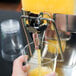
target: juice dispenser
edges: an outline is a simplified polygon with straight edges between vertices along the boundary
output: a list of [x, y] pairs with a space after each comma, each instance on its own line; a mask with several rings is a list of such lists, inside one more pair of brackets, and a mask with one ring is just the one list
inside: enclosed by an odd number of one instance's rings
[[[55, 31], [57, 42], [58, 40], [58, 45], [60, 46], [58, 46], [60, 49], [61, 62], [65, 63], [67, 64], [64, 64], [68, 66], [70, 62], [73, 63], [73, 61], [70, 61], [72, 56], [72, 52], [74, 51], [71, 51], [70, 55], [69, 52], [64, 55], [67, 55], [68, 57], [67, 61], [66, 58], [64, 56], [62, 45], [62, 40], [61, 42], [60, 34], [63, 35], [64, 33], [63, 40], [67, 40], [71, 39], [71, 33], [75, 33], [76, 31], [75, 23], [76, 24], [75, 18], [76, 20], [75, 11], [75, 0], [22, 0], [22, 14], [21, 19], [24, 30], [27, 40], [27, 41], [29, 45], [29, 42], [27, 34], [25, 28], [30, 32], [28, 33], [33, 33], [37, 32], [39, 37], [44, 37], [45, 35], [45, 31], [48, 27], [52, 22], [52, 27], [49, 27], [49, 28], [53, 30], [53, 29], [55, 30], [51, 33], [55, 34], [53, 32]], [[75, 64], [76, 62], [74, 62], [74, 66]], [[30, 44], [29, 47], [30, 49]]]

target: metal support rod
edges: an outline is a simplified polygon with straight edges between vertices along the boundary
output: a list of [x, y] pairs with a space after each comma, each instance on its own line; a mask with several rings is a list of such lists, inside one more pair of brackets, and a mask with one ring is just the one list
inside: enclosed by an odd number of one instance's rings
[[64, 61], [62, 49], [61, 44], [60, 37], [58, 31], [56, 27], [56, 25], [53, 19], [49, 18], [39, 18], [42, 20], [52, 21], [54, 28], [56, 32], [57, 37], [60, 49], [61, 57], [62, 58], [61, 62]]

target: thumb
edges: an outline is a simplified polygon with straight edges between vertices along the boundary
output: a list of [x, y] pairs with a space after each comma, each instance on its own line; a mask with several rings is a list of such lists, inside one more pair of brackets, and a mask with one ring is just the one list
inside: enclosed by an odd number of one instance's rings
[[24, 62], [26, 62], [28, 58], [28, 56], [22, 56], [24, 55], [21, 56], [14, 60], [13, 65], [13, 67], [18, 68], [22, 68], [23, 61]]
[[22, 68], [24, 72], [28, 72], [30, 68], [30, 65], [29, 64], [25, 64], [27, 65], [23, 66], [23, 68]]

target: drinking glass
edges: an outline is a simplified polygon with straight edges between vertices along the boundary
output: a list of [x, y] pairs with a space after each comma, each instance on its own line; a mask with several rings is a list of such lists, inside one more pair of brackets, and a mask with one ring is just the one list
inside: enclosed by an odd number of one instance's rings
[[[39, 39], [39, 46], [36, 50], [34, 43], [35, 42], [32, 42], [30, 43], [31, 51], [33, 51], [32, 57], [30, 57], [26, 63], [28, 64], [29, 63], [31, 67], [30, 71], [29, 72], [29, 76], [47, 76], [47, 74], [52, 74], [52, 72], [55, 72], [56, 66], [57, 54], [58, 56], [57, 52], [57, 48], [51, 43], [46, 41], [42, 41], [42, 43]], [[22, 54], [24, 55], [28, 55], [29, 57], [29, 45], [27, 44], [22, 50]], [[51, 52], [49, 52], [49, 45], [53, 46], [52, 47]]]
[[1, 49], [2, 58], [8, 61], [12, 61], [16, 58], [21, 55], [21, 50], [23, 47], [22, 37], [21, 34], [20, 25], [18, 21], [14, 19], [9, 19], [7, 20], [6, 20], [2, 22], [1, 23], [1, 41], [2, 51]]
[[[57, 61], [62, 62], [64, 61], [63, 54], [65, 51], [67, 45], [66, 44], [67, 41], [71, 39], [71, 34], [69, 32], [65, 32], [58, 30], [59, 36], [60, 37], [61, 49], [60, 48], [60, 47], [56, 33], [53, 27], [51, 26], [53, 25], [49, 25], [45, 31], [45, 35], [43, 36], [45, 36], [45, 40], [48, 42], [50, 42], [57, 48], [58, 52], [58, 57]], [[49, 49], [50, 51], [52, 49], [50, 44]], [[62, 48], [62, 52], [61, 50]]]

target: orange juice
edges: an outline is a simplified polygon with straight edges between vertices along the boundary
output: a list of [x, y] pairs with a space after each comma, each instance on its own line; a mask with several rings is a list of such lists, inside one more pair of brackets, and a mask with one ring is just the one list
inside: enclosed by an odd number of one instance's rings
[[[60, 53], [60, 48], [57, 40], [48, 40], [48, 42], [53, 43], [56, 47], [56, 48], [51, 46], [52, 45], [48, 44], [48, 51], [52, 53], [53, 53], [57, 52], [55, 50], [57, 47], [58, 53]], [[66, 46], [66, 41], [62, 40], [61, 41], [62, 50], [64, 53]]]
[[38, 64], [41, 65], [41, 50], [39, 49], [35, 50], [37, 51], [38, 57]]
[[[33, 69], [32, 68], [29, 72], [29, 76], [44, 76], [52, 72], [52, 68], [51, 70], [49, 65], [49, 69], [48, 66], [44, 67], [41, 65], [41, 50], [40, 49], [36, 49], [38, 56], [38, 66]], [[52, 64], [53, 62], [50, 63]], [[35, 63], [34, 65], [36, 65]], [[45, 64], [46, 64], [46, 63], [45, 62]], [[48, 62], [48, 64], [49, 64], [49, 63]], [[31, 67], [32, 67], [32, 66], [31, 65]], [[52, 65], [51, 65], [51, 66], [52, 66]]]
[[[35, 50], [37, 51], [38, 57], [38, 68], [39, 72], [41, 72], [41, 50], [39, 49]], [[42, 76], [41, 73], [39, 73], [39, 76]]]
[[[52, 72], [52, 70], [46, 67], [41, 67], [41, 69], [37, 68], [35, 68], [35, 69], [30, 71], [29, 74], [29, 76], [40, 76], [41, 73], [41, 76], [45, 76], [50, 73]], [[39, 72], [39, 70], [40, 70], [40, 71]]]
[[41, 12], [46, 12], [44, 11], [51, 13], [56, 13], [69, 14], [74, 14], [75, 7], [74, 9], [75, 5], [74, 2], [75, 4], [74, 0], [22, 0], [22, 8], [26, 11], [30, 11], [34, 13], [38, 13], [37, 14]]

